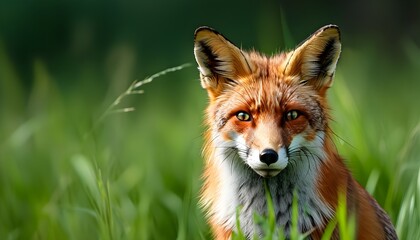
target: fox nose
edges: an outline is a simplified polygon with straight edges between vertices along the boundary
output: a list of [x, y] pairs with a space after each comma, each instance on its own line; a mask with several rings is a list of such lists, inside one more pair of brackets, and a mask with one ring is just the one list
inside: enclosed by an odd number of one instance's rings
[[278, 156], [277, 152], [272, 149], [265, 149], [260, 153], [259, 158], [260, 156], [260, 161], [267, 164], [269, 166], [271, 164], [276, 162], [278, 158]]

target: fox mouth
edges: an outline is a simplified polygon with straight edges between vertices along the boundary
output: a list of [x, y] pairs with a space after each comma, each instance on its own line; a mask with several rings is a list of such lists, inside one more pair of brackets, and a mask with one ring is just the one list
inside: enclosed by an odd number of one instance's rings
[[269, 178], [274, 177], [279, 174], [282, 170], [283, 169], [254, 169], [255, 172], [261, 176], [265, 178]]

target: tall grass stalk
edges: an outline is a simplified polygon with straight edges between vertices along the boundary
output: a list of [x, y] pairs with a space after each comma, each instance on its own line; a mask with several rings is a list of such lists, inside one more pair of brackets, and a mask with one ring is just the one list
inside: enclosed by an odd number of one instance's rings
[[94, 130], [108, 115], [118, 113], [125, 113], [135, 111], [135, 107], [124, 107], [120, 108], [118, 107], [124, 98], [131, 95], [136, 95], [143, 94], [145, 90], [139, 89], [144, 85], [150, 83], [155, 79], [162, 76], [172, 72], [178, 71], [188, 67], [192, 66], [189, 62], [181, 65], [163, 70], [148, 77], [140, 81], [137, 80], [133, 81], [131, 85], [111, 103], [102, 114], [94, 124]]

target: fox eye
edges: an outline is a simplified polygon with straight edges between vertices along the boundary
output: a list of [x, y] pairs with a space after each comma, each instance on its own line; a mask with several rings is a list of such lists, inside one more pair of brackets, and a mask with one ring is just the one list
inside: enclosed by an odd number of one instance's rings
[[250, 121], [251, 119], [251, 117], [249, 113], [242, 111], [241, 111], [237, 113], [236, 116], [238, 120], [243, 121]]
[[291, 121], [297, 119], [300, 115], [300, 113], [299, 112], [295, 110], [292, 110], [286, 113], [286, 119], [287, 121]]

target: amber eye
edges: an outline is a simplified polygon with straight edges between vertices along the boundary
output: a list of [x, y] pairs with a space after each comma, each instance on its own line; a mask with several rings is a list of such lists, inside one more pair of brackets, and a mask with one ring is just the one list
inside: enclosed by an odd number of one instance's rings
[[300, 116], [299, 112], [295, 110], [290, 110], [292, 111], [287, 112], [286, 116], [286, 120], [289, 121], [295, 120], [296, 119]]
[[242, 111], [241, 111], [237, 113], [236, 116], [238, 120], [243, 121], [250, 121], [251, 119], [251, 117], [249, 113]]

